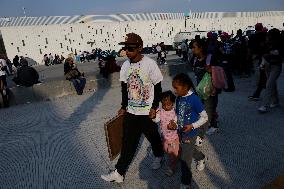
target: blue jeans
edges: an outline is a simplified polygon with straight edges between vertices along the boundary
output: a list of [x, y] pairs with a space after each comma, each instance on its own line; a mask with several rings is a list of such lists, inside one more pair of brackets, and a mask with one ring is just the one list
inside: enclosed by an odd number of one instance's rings
[[86, 83], [86, 79], [82, 77], [80, 77], [76, 79], [70, 79], [70, 80], [73, 84], [76, 90], [77, 94], [82, 94]]

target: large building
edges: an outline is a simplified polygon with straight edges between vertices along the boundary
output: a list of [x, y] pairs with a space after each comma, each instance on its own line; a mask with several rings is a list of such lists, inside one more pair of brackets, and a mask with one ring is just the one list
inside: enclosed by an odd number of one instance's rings
[[245, 29], [249, 26], [254, 26], [259, 21], [269, 28], [276, 28], [283, 29], [284, 15], [284, 11], [268, 11], [266, 12], [204, 12], [188, 14], [178, 13], [153, 13], [131, 14], [101, 15], [71, 16], [55, 16], [33, 17], [22, 17], [0, 18], [0, 39], [2, 35], [5, 48], [3, 50], [3, 43], [0, 51], [5, 52], [10, 59], [17, 55], [28, 57], [34, 60], [39, 64], [42, 64], [43, 55], [49, 53], [62, 55], [66, 57], [70, 52], [75, 52], [79, 53], [86, 50], [90, 51], [95, 48], [117, 50], [121, 49], [118, 43], [122, 41], [126, 33], [134, 32], [140, 35], [144, 41], [144, 46], [151, 46], [163, 41], [170, 46], [173, 42], [174, 38], [177, 33], [183, 31], [203, 31], [220, 30], [235, 34], [238, 29]]

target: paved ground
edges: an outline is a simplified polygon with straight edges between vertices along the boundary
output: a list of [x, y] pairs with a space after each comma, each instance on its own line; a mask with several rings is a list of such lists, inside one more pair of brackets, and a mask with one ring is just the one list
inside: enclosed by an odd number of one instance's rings
[[[21, 189], [25, 188], [46, 189], [60, 188], [73, 189], [101, 189], [118, 188], [131, 189], [135, 188], [164, 189], [173, 189], [178, 188], [179, 180], [179, 173], [170, 178], [164, 175], [164, 165], [161, 170], [154, 171], [150, 170], [149, 166], [153, 157], [147, 140], [141, 137], [141, 145], [126, 177], [125, 182], [121, 185], [105, 182], [100, 179], [100, 175], [107, 172], [114, 167], [115, 162], [109, 162], [104, 133], [104, 123], [111, 117], [115, 115], [120, 103], [120, 87], [99, 89], [94, 93], [86, 94], [82, 96], [69, 96], [52, 101], [36, 103], [12, 107], [8, 109], [0, 109], [0, 189]], [[279, 82], [280, 98], [282, 102], [282, 106], [264, 115], [258, 114], [256, 110], [258, 102], [249, 102], [246, 97], [251, 94], [254, 88], [254, 81], [250, 79], [236, 79], [237, 92], [231, 93], [222, 93], [219, 99], [220, 133], [206, 138], [205, 144], [201, 149], [208, 158], [205, 171], [197, 172], [193, 165], [194, 189], [257, 189], [269, 183], [284, 172], [284, 141], [283, 137], [284, 131], [284, 74], [282, 74]], [[166, 76], [163, 85], [164, 90], [171, 88], [171, 80], [170, 76]]]

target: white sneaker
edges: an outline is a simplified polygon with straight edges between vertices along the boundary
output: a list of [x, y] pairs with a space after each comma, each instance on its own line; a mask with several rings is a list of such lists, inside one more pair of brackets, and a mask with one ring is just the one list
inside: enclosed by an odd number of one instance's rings
[[190, 185], [188, 185], [180, 184], [180, 189], [191, 189]]
[[199, 147], [201, 147], [203, 145], [203, 141], [201, 137], [197, 136], [196, 142], [195, 145]]
[[274, 108], [279, 106], [279, 104], [277, 102], [276, 104], [272, 103], [270, 104], [270, 108]]
[[109, 182], [111, 182], [122, 183], [124, 179], [124, 177], [120, 175], [117, 171], [118, 170], [115, 170], [106, 175], [101, 175], [101, 178], [106, 181]]
[[202, 160], [198, 161], [197, 162], [196, 169], [199, 171], [203, 171], [205, 168], [205, 159]]
[[167, 62], [163, 63], [166, 65], [167, 65]]
[[262, 106], [258, 108], [258, 111], [261, 113], [266, 113], [268, 111], [266, 106]]
[[207, 135], [211, 135], [214, 134], [214, 133], [219, 131], [219, 128], [211, 127], [210, 127], [206, 133]]
[[161, 166], [162, 158], [160, 157], [155, 157], [151, 165], [151, 168], [155, 170], [160, 168]]

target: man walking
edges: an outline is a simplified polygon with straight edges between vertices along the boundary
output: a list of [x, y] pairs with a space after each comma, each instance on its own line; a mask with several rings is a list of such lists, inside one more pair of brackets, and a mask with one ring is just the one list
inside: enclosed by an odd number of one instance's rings
[[102, 175], [101, 178], [106, 181], [120, 183], [124, 181], [124, 177], [138, 147], [138, 146], [142, 132], [150, 143], [155, 157], [152, 163], [152, 169], [156, 169], [160, 168], [163, 154], [163, 149], [157, 125], [151, 120], [156, 117], [156, 110], [159, 106], [160, 96], [162, 91], [161, 84], [163, 77], [158, 67], [156, 62], [148, 57], [142, 55], [141, 53], [143, 46], [143, 42], [140, 36], [134, 33], [128, 33], [125, 42], [119, 43], [126, 46], [124, 48], [129, 59], [123, 63], [120, 73], [120, 78], [122, 90], [122, 104], [121, 108], [118, 112], [118, 115], [124, 115], [122, 146], [120, 157], [115, 167], [117, 169], [106, 175]]

